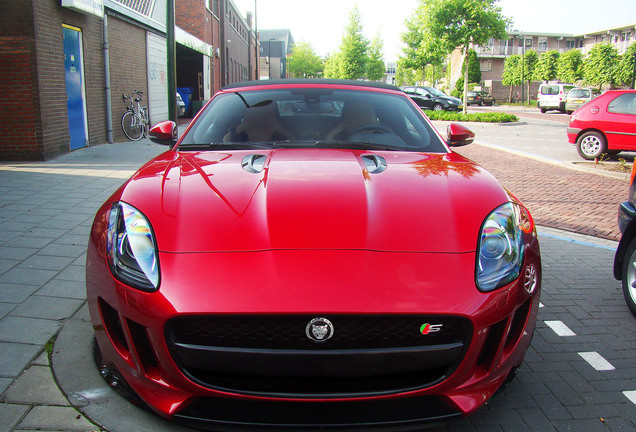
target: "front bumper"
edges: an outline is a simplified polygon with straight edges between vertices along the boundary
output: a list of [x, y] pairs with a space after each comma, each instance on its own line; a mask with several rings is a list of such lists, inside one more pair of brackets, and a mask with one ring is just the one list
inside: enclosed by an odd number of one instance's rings
[[[386, 254], [363, 251], [271, 251], [247, 254], [161, 254], [162, 286], [157, 293], [141, 293], [113, 280], [94, 243], [88, 249], [87, 284], [89, 305], [98, 344], [107, 366], [115, 370], [154, 411], [165, 417], [203, 427], [248, 427], [319, 428], [376, 427], [387, 431], [390, 424], [404, 427], [430, 420], [471, 413], [487, 401], [522, 360], [533, 333], [539, 301], [539, 286], [531, 294], [524, 289], [524, 277], [492, 293], [478, 293], [473, 278], [474, 254]], [[395, 364], [393, 354], [401, 356], [410, 349], [386, 345], [378, 340], [396, 344], [395, 330], [364, 323], [397, 314], [416, 316], [416, 323], [446, 324], [445, 318], [469, 323], [468, 327], [456, 331], [464, 346], [449, 346], [453, 341], [430, 339], [433, 352], [445, 352], [445, 359], [427, 355], [425, 349], [415, 353], [418, 363], [428, 363], [437, 375], [428, 377], [428, 366], [406, 361]], [[315, 343], [309, 349], [270, 339], [285, 332], [275, 318], [301, 315], [300, 333], [304, 333], [308, 317], [327, 316], [337, 323], [343, 315], [360, 319], [357, 327], [337, 325], [335, 332], [348, 338], [321, 370], [320, 357], [332, 355]], [[201, 334], [220, 328], [218, 324], [198, 325], [195, 336], [174, 335], [170, 322], [201, 317], [226, 318], [225, 332], [238, 332], [239, 345]], [[527, 249], [526, 268], [532, 265], [540, 272], [538, 246], [533, 238], [534, 246]], [[308, 361], [295, 368], [287, 350], [307, 350]], [[258, 326], [248, 321], [242, 330], [233, 320], [237, 313], [266, 320]], [[321, 392], [286, 388], [297, 379], [309, 385], [320, 384], [326, 389]], [[433, 272], [442, 276], [432, 283], [440, 288], [436, 292], [423, 286]], [[374, 355], [357, 366], [356, 355], [364, 354], [363, 350], [375, 350]], [[290, 273], [285, 263], [299, 272], [295, 283], [285, 279]], [[315, 263], [326, 263], [329, 255], [331, 273], [317, 267]], [[343, 387], [338, 387], [338, 379], [349, 380], [356, 372], [360, 375]], [[200, 277], [201, 269], [214, 276], [213, 283]], [[380, 383], [360, 389], [358, 383], [375, 380]], [[241, 379], [219, 381], [227, 373]], [[275, 268], [284, 268], [283, 274], [270, 274]], [[424, 378], [413, 383], [413, 373]], [[468, 268], [472, 271], [457, 272], [456, 268]], [[184, 329], [196, 327], [190, 320]], [[397, 324], [397, 330], [412, 324]], [[345, 348], [352, 340], [358, 340], [355, 345]], [[340, 275], [339, 266], [349, 272]], [[372, 286], [366, 276], [373, 274]], [[244, 277], [247, 268], [252, 277]], [[219, 288], [230, 283], [231, 289]]]

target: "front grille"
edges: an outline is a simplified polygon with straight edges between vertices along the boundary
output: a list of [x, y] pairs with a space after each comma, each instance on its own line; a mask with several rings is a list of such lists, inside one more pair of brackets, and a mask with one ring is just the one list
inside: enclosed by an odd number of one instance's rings
[[[317, 343], [306, 336], [306, 326], [316, 315], [258, 315], [238, 316], [219, 315], [215, 316], [183, 316], [169, 321], [166, 326], [166, 339], [173, 357], [186, 376], [201, 385], [225, 391], [281, 397], [336, 397], [385, 394], [427, 387], [439, 382], [451, 374], [461, 360], [472, 335], [471, 323], [465, 318], [434, 315], [327, 315], [334, 328], [333, 336], [329, 340]], [[425, 324], [439, 330], [424, 335], [419, 329]]]

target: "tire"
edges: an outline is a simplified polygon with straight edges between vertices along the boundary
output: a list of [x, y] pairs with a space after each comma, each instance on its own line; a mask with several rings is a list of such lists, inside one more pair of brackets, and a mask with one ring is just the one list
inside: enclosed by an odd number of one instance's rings
[[122, 117], [121, 122], [121, 126], [124, 133], [128, 138], [133, 141], [137, 141], [141, 139], [145, 134], [145, 127], [142, 120], [135, 114], [131, 111], [127, 111]]
[[566, 111], [567, 116], [568, 115], [570, 115], [574, 112], [571, 110], [570, 110]]
[[607, 147], [605, 138], [600, 132], [593, 131], [582, 133], [577, 140], [577, 151], [581, 157], [587, 160], [593, 160], [600, 157], [602, 154], [607, 152]]
[[483, 101], [479, 101], [478, 104], [478, 106], [483, 106]]
[[545, 108], [540, 108], [541, 113], [546, 113], [547, 111], [547, 109]]
[[441, 104], [437, 103], [433, 106], [433, 111], [441, 111], [443, 110], [443, 106]]
[[634, 316], [636, 316], [636, 237], [631, 242], [624, 257], [622, 269], [622, 282], [623, 292], [627, 305]]

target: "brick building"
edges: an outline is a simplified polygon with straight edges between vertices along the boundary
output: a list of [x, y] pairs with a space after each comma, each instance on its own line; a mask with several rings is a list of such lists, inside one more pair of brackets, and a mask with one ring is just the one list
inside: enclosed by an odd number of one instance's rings
[[[135, 90], [144, 91], [144, 103], [148, 106], [151, 124], [168, 118], [166, 24], [167, 0], [16, 0], [0, 2], [0, 91], [3, 97], [0, 103], [1, 131], [4, 138], [0, 143], [0, 160], [44, 160], [87, 146], [126, 139], [120, 127], [120, 119], [126, 109], [121, 96]], [[188, 89], [195, 109], [225, 84], [257, 77], [257, 39], [250, 20], [242, 18], [231, 0], [175, 0], [177, 53], [177, 87]]]

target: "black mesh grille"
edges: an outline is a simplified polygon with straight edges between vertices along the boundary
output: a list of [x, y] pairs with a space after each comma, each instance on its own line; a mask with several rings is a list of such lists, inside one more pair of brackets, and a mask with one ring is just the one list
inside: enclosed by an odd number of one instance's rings
[[[384, 394], [427, 387], [443, 380], [457, 367], [471, 338], [472, 330], [469, 320], [460, 317], [400, 315], [325, 315], [334, 327], [333, 338], [318, 344], [306, 335], [306, 327], [315, 316], [304, 315], [270, 316], [266, 315], [232, 316], [183, 316], [169, 321], [165, 329], [168, 345], [176, 362], [187, 376], [202, 385], [227, 391], [283, 397], [287, 396], [302, 397], [334, 397], [356, 395]], [[439, 330], [424, 334], [419, 330], [425, 323]]]
[[[467, 320], [456, 317], [440, 316], [372, 315], [325, 316], [334, 325], [334, 335], [330, 340], [322, 344], [317, 344], [306, 336], [306, 325], [317, 316], [302, 315], [278, 316], [192, 316], [175, 318], [167, 324], [168, 340], [180, 343], [226, 347], [282, 349], [352, 349], [424, 346], [466, 341], [470, 336], [470, 325]], [[419, 328], [426, 323], [442, 326], [440, 331], [422, 335]]]

